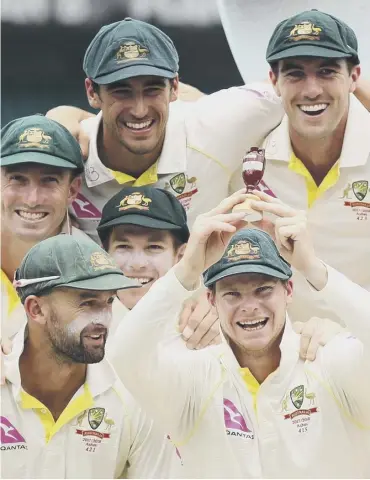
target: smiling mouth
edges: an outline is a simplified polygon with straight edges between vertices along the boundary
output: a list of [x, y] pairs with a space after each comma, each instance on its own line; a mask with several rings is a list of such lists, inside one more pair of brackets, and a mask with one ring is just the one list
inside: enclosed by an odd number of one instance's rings
[[308, 105], [298, 105], [298, 108], [304, 113], [309, 116], [318, 116], [321, 114], [328, 108], [329, 104], [325, 103], [320, 103], [322, 104]]
[[140, 283], [143, 287], [144, 286], [154, 281], [154, 278], [152, 277], [134, 277], [126, 275], [125, 275], [126, 277], [136, 281]]
[[145, 131], [151, 128], [154, 123], [154, 119], [151, 119], [144, 122], [123, 122], [124, 126], [128, 129], [134, 132], [140, 132]]
[[243, 329], [244, 330], [252, 331], [257, 330], [264, 328], [267, 323], [269, 319], [267, 316], [265, 319], [260, 319], [251, 321], [241, 322], [237, 322], [237, 325]]
[[16, 210], [17, 215], [23, 219], [23, 220], [34, 221], [38, 221], [43, 219], [49, 214], [46, 212], [30, 212], [23, 210]]

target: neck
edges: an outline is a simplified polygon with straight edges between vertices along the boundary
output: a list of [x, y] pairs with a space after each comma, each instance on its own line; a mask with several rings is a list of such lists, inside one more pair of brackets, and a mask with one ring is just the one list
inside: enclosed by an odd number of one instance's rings
[[129, 150], [110, 135], [106, 128], [104, 129], [102, 124], [101, 124], [98, 135], [97, 146], [99, 158], [107, 168], [133, 176], [134, 178], [138, 178], [143, 173], [157, 161], [161, 153], [163, 146], [163, 141], [158, 143], [155, 149], [148, 153], [134, 153]]
[[[37, 241], [31, 241], [23, 240], [20, 236], [15, 236], [12, 232], [3, 230], [1, 234], [1, 255], [2, 269], [11, 282], [13, 280], [15, 271], [19, 266], [24, 257], [33, 246], [39, 242]], [[56, 235], [60, 232], [60, 228], [58, 231], [49, 236], [52, 236]]]
[[239, 363], [242, 368], [248, 368], [254, 377], [258, 382], [260, 384], [272, 373], [279, 367], [281, 356], [280, 348], [277, 345], [277, 348], [274, 348], [261, 355], [256, 355], [256, 353], [249, 353], [244, 351], [240, 351], [234, 350], [234, 353]]
[[80, 364], [58, 358], [52, 348], [45, 335], [36, 334], [30, 335], [25, 342], [25, 346], [19, 362], [22, 386], [26, 392], [33, 396], [43, 403], [51, 412], [56, 421], [76, 392], [84, 383], [86, 375], [87, 364]]
[[336, 130], [329, 136], [320, 138], [314, 141], [308, 137], [300, 134], [290, 126], [289, 131], [292, 148], [296, 156], [300, 159], [312, 176], [318, 186], [322, 181], [330, 170], [340, 157], [342, 149], [345, 130], [346, 128], [347, 114], [341, 121]]

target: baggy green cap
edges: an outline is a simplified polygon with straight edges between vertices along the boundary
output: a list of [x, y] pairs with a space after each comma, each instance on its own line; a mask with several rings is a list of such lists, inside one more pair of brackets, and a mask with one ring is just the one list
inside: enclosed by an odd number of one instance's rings
[[142, 286], [139, 283], [126, 277], [108, 254], [90, 238], [78, 238], [65, 234], [61, 234], [42, 241], [34, 246], [26, 255], [15, 275], [14, 285], [23, 303], [28, 295], [40, 295], [51, 288], [66, 287], [87, 290], [98, 290], [102, 291], [115, 290]]
[[42, 115], [33, 115], [15, 119], [3, 127], [1, 131], [1, 140], [2, 144], [1, 159], [1, 166], [7, 166], [25, 163], [35, 163], [76, 170], [81, 173], [84, 169], [84, 163], [82, 153], [79, 144], [70, 132], [62, 125]]
[[101, 220], [97, 229], [101, 241], [103, 241], [113, 227], [125, 224], [137, 225], [145, 227], [170, 231], [178, 237], [182, 242], [187, 243], [190, 234], [188, 229], [186, 211], [178, 199], [171, 193], [163, 189], [150, 186], [133, 187], [125, 187], [108, 201], [103, 208]]
[[266, 55], [266, 59], [270, 63], [286, 58], [302, 56], [312, 57], [335, 58], [351, 58], [355, 64], [359, 63], [357, 38], [353, 30], [341, 20], [329, 14], [314, 9], [303, 12], [280, 22], [273, 32], [268, 45]]
[[287, 280], [293, 275], [290, 266], [280, 254], [272, 238], [265, 232], [261, 230], [245, 228], [239, 231], [232, 238], [222, 258], [215, 264], [210, 267], [204, 274], [204, 282], [205, 286], [209, 287], [219, 280], [226, 277], [239, 274], [258, 273], [281, 279], [282, 280]]
[[147, 75], [158, 76], [171, 79], [177, 75], [179, 58], [175, 47], [171, 39], [162, 31], [150, 24], [129, 18], [123, 19], [125, 20], [102, 27], [92, 41], [86, 51], [83, 63], [83, 68], [87, 77], [91, 78], [95, 83], [105, 85], [133, 77]]

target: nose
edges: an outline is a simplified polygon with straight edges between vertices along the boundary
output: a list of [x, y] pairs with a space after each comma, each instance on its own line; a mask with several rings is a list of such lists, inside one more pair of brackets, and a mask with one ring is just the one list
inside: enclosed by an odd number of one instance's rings
[[33, 208], [42, 203], [42, 199], [43, 195], [41, 186], [35, 183], [31, 183], [28, 188], [27, 191], [27, 195], [25, 203], [30, 207]]
[[253, 315], [257, 312], [259, 307], [259, 303], [257, 299], [256, 298], [252, 296], [247, 296], [249, 297], [244, 298], [243, 303], [242, 301], [241, 308], [242, 312], [249, 316]]
[[127, 270], [134, 270], [132, 271], [139, 270], [145, 268], [148, 264], [148, 260], [146, 255], [145, 252], [141, 251], [130, 252], [130, 254], [126, 260], [126, 266], [125, 264]]
[[138, 119], [142, 119], [146, 117], [148, 110], [148, 108], [144, 97], [143, 94], [138, 94], [134, 97], [134, 101], [131, 109], [131, 113], [134, 117]]
[[323, 93], [323, 89], [320, 80], [314, 75], [308, 75], [305, 80], [302, 91], [303, 96], [308, 100], [314, 100], [316, 99]]

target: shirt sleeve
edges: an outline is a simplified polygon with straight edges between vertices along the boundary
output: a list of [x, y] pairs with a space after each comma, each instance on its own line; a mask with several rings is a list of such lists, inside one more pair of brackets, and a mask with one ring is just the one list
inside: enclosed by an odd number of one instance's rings
[[343, 322], [351, 333], [345, 332], [339, 335], [320, 350], [318, 358], [324, 369], [324, 375], [329, 390], [334, 396], [341, 409], [345, 411], [348, 417], [361, 427], [370, 428], [370, 411], [369, 407], [370, 389], [370, 293], [331, 267], [328, 267], [328, 282], [324, 289], [317, 293]]
[[116, 331], [114, 344], [112, 344], [110, 359], [119, 377], [138, 402], [157, 423], [161, 424], [166, 432], [179, 438], [188, 433], [197, 420], [204, 404], [221, 383], [223, 372], [217, 353], [221, 347], [210, 347], [197, 351], [188, 350], [177, 329], [178, 318], [183, 301], [192, 294], [183, 287], [172, 270], [156, 282], [149, 291], [125, 317]]
[[241, 169], [243, 156], [253, 146], [260, 146], [267, 135], [281, 123], [284, 113], [281, 101], [275, 94], [271, 85], [267, 83], [256, 83], [238, 87], [234, 87], [208, 95], [189, 105], [187, 109], [186, 122], [188, 148], [193, 148], [205, 154], [221, 164], [228, 172], [230, 177], [236, 169]]

